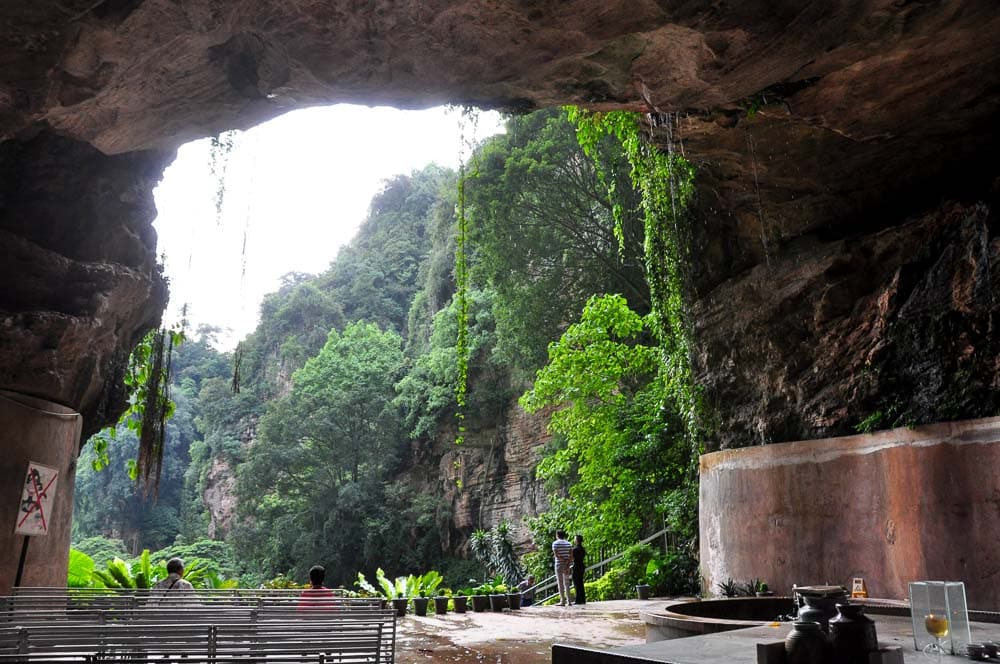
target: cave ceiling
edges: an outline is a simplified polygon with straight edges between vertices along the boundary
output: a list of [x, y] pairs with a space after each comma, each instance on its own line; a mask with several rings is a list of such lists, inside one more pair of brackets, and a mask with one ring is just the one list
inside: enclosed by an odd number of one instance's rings
[[[982, 199], [993, 187], [1000, 92], [1000, 9], [994, 0], [845, 0], [840, 2], [608, 0], [334, 1], [42, 0], [7, 4], [0, 25], [0, 276], [9, 286], [0, 297], [0, 385], [52, 399], [85, 412], [88, 431], [110, 420], [122, 405], [116, 385], [129, 344], [157, 321], [167, 292], [156, 271], [151, 190], [176, 147], [187, 140], [254, 125], [298, 107], [343, 102], [420, 108], [449, 102], [519, 112], [562, 104], [673, 114], [680, 146], [699, 169], [693, 284], [706, 343], [699, 349], [703, 372], [721, 360], [716, 338], [732, 338], [717, 300], [762, 268], [792, 271], [801, 257], [817, 257], [856, 234], [883, 233], [944, 199]], [[745, 402], [730, 426], [748, 426], [768, 413], [753, 390], [785, 390], [780, 401], [790, 408], [813, 402], [814, 417], [778, 436], [835, 430], [847, 420], [830, 403], [848, 398], [795, 378], [731, 386], [707, 374], [715, 394]], [[839, 295], [828, 321], [812, 312], [806, 341], [824, 338], [850, 307], [880, 293], [881, 281]], [[739, 318], [746, 327], [765, 326], [791, 314], [776, 304], [768, 320]], [[969, 213], [936, 218], [978, 219], [989, 227], [994, 216]], [[809, 277], [822, 284], [825, 268]]]

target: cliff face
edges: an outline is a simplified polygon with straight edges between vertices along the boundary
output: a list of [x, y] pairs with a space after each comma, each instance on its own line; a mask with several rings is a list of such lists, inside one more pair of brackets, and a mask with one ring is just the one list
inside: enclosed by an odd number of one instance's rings
[[546, 430], [548, 418], [527, 414], [512, 401], [496, 428], [468, 431], [462, 445], [455, 445], [455, 431], [444, 429], [429, 443], [415, 443], [412, 452], [412, 467], [402, 476], [420, 492], [439, 496], [448, 507], [449, 521], [441, 524], [442, 548], [458, 553], [465, 547], [468, 536], [477, 529], [488, 529], [505, 520], [511, 525], [511, 539], [517, 549], [522, 551], [532, 547], [532, 534], [522, 520], [527, 515], [535, 515], [548, 509], [548, 502], [541, 481], [535, 479], [534, 469], [541, 457], [542, 448], [550, 437]]
[[246, 127], [299, 106], [348, 101], [418, 107], [447, 101], [521, 110], [563, 103], [681, 113], [675, 138], [700, 169], [691, 261], [698, 377], [717, 416], [717, 446], [841, 433], [879, 411], [919, 419], [976, 416], [998, 402], [989, 264], [995, 256], [995, 161], [1000, 93], [1000, 11], [994, 1], [850, 0], [838, 3], [575, 1], [540, 4], [517, 0], [333, 3], [128, 1], [72, 1], [13, 8], [0, 29], [0, 161], [7, 176], [0, 188], [0, 277], [13, 286], [0, 295], [0, 386], [35, 394], [85, 412], [88, 431], [112, 420], [122, 406], [117, 386], [128, 347], [159, 318], [166, 292], [155, 270], [150, 190], [172, 149], [183, 141], [233, 127]]

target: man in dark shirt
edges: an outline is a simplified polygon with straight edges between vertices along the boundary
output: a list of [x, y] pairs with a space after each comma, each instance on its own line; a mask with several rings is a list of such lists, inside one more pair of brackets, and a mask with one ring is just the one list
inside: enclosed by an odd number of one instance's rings
[[585, 561], [586, 552], [583, 546], [583, 535], [577, 534], [575, 538], [575, 545], [572, 550], [573, 561], [572, 568], [572, 574], [575, 591], [575, 604], [580, 605], [586, 604], [586, 595], [584, 583]]

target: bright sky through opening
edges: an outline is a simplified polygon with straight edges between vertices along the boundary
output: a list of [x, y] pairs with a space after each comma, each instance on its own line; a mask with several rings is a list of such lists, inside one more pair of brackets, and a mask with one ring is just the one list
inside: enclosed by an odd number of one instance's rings
[[220, 327], [219, 349], [229, 350], [256, 327], [263, 295], [278, 289], [281, 276], [290, 272], [322, 273], [342, 246], [349, 242], [366, 216], [369, 203], [387, 178], [421, 169], [431, 162], [457, 169], [461, 155], [468, 159], [471, 143], [504, 130], [499, 113], [481, 112], [476, 120], [462, 119], [460, 111], [443, 107], [419, 111], [342, 105], [294, 111], [237, 135], [226, 165], [222, 216], [217, 218], [215, 201], [218, 179], [212, 175], [209, 138], [183, 145], [154, 193], [157, 207], [158, 254], [165, 257], [165, 271], [170, 283], [170, 303], [163, 319], [168, 325], [180, 320], [180, 308], [187, 303], [188, 331], [193, 332], [202, 324]]

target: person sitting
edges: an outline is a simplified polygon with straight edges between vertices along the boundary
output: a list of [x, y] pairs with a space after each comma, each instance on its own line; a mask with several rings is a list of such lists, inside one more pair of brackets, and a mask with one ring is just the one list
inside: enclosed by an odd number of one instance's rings
[[169, 599], [179, 599], [193, 595], [194, 590], [192, 584], [182, 578], [184, 573], [184, 561], [177, 556], [167, 561], [167, 567], [168, 576], [154, 585], [151, 589], [150, 595], [155, 604]]
[[325, 578], [325, 568], [319, 565], [315, 565], [309, 570], [310, 586], [301, 593], [297, 607], [297, 611], [325, 610], [335, 610], [334, 592], [323, 585]]
[[534, 604], [535, 579], [534, 575], [529, 575], [526, 579], [522, 580], [517, 586], [518, 591], [521, 593], [521, 606], [524, 607], [530, 606]]

